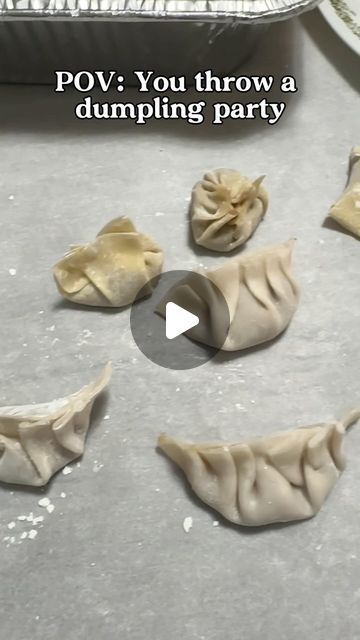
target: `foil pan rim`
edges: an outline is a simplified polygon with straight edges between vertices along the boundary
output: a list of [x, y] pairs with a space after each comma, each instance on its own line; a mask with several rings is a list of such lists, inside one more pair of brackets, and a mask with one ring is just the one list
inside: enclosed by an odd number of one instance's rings
[[[291, 18], [316, 7], [323, 0], [232, 0], [235, 9], [224, 11], [212, 10], [208, 7], [204, 10], [186, 10], [146, 9], [139, 7], [143, 0], [138, 0], [139, 8], [126, 8], [128, 4], [127, 0], [117, 0], [116, 4], [120, 6], [114, 8], [114, 2], [110, 9], [96, 8], [91, 8], [92, 0], [88, 0], [89, 8], [84, 8], [84, 1], [75, 0], [73, 8], [66, 7], [61, 9], [53, 8], [54, 4], [45, 0], [44, 7], [13, 7], [17, 0], [0, 0], [0, 19], [11, 20], [29, 20], [33, 19], [52, 20], [99, 20], [104, 21], [108, 20], [125, 21], [170, 21], [219, 22], [263, 23]], [[28, 0], [30, 6], [33, 0]]]

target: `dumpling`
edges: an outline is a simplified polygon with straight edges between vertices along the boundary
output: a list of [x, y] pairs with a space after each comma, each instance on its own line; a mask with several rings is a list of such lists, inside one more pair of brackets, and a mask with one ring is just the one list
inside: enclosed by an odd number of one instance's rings
[[201, 181], [194, 186], [192, 193], [192, 198], [190, 211], [193, 236], [196, 243], [214, 251], [228, 252], [245, 243], [253, 233], [264, 216], [268, 206], [268, 195], [262, 184], [263, 176], [254, 181], [242, 176], [238, 171], [231, 169], [218, 169], [206, 173]]
[[132, 303], [140, 290], [144, 287], [143, 295], [152, 293], [151, 279], [159, 275], [162, 269], [163, 253], [151, 238], [137, 232], [132, 222], [127, 217], [121, 217], [111, 221], [99, 233], [93, 243], [81, 246], [73, 246], [70, 251], [54, 267], [53, 272], [59, 292], [66, 298], [73, 302], [86, 305], [108, 307], [121, 307]]
[[360, 237], [360, 146], [352, 148], [349, 164], [349, 177], [347, 185], [344, 192], [338, 201], [331, 208], [330, 213], [330, 217], [354, 234]]
[[6, 406], [0, 408], [0, 482], [37, 486], [45, 485], [57, 471], [76, 458], [82, 455], [85, 445], [85, 440], [89, 425], [92, 406], [96, 398], [108, 384], [111, 376], [111, 366], [109, 363], [103, 370], [97, 380], [70, 396], [49, 403], [21, 406]]
[[[199, 279], [191, 274], [171, 288], [162, 300], [157, 311], [164, 316], [167, 302], [172, 302], [203, 319], [199, 324], [185, 334], [191, 338], [205, 344], [228, 351], [234, 351], [251, 347], [272, 339], [282, 332], [289, 324], [297, 307], [299, 298], [299, 289], [291, 273], [291, 258], [294, 240], [290, 240], [282, 244], [266, 247], [227, 261], [213, 270], [199, 272], [209, 280], [210, 287], [199, 287]], [[227, 319], [229, 323], [228, 330], [224, 332], [221, 326], [222, 322], [223, 306], [216, 303], [220, 291], [227, 304], [229, 314]]]
[[342, 447], [345, 430], [360, 417], [360, 411], [352, 411], [343, 421], [300, 428], [270, 436], [233, 443], [209, 443], [191, 444], [182, 442], [162, 433], [157, 444], [170, 459], [183, 470], [192, 488], [199, 498], [230, 521], [238, 525], [256, 526], [309, 518], [316, 514], [334, 486], [339, 475], [346, 465]]

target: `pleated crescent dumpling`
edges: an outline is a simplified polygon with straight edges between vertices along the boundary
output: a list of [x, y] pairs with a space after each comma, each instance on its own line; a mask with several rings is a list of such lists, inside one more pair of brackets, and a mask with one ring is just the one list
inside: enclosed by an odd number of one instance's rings
[[347, 185], [340, 199], [331, 207], [330, 216], [332, 218], [342, 226], [360, 238], [360, 146], [352, 149], [349, 162], [349, 177]]
[[299, 428], [267, 437], [245, 440], [233, 443], [209, 443], [189, 444], [172, 438], [165, 434], [160, 435], [158, 445], [184, 472], [192, 488], [201, 500], [232, 522], [239, 525], [256, 526], [279, 522], [286, 522], [310, 518], [317, 513], [334, 486], [338, 477], [345, 466], [345, 459], [342, 447], [345, 430], [360, 417], [360, 411], [354, 411], [342, 421]]
[[76, 393], [49, 403], [21, 406], [8, 406], [0, 408], [0, 482], [37, 486], [45, 485], [56, 472], [73, 460], [82, 455], [85, 445], [85, 440], [90, 421], [90, 415], [94, 401], [107, 385], [111, 376], [111, 368], [110, 364], [105, 367], [96, 381], [84, 387]]
[[[234, 351], [251, 347], [269, 341], [284, 331], [290, 322], [297, 307], [299, 298], [299, 289], [291, 272], [291, 258], [294, 240], [290, 240], [282, 244], [266, 247], [227, 261], [212, 270], [199, 272], [209, 280], [209, 287], [201, 287], [198, 278], [191, 273], [184, 279], [172, 287], [162, 300], [157, 311], [165, 316], [166, 303], [172, 302], [203, 319], [197, 326], [187, 332], [187, 336], [199, 342], [228, 351]], [[219, 296], [219, 291], [226, 302], [228, 310], [227, 319], [218, 316], [224, 316], [224, 305], [215, 303]], [[225, 332], [222, 324], [224, 319], [230, 324]]]
[[56, 284], [61, 295], [73, 302], [86, 305], [108, 307], [121, 307], [133, 303], [140, 289], [144, 288], [144, 296], [151, 293], [151, 279], [159, 275], [162, 269], [163, 253], [151, 238], [137, 232], [132, 222], [127, 217], [121, 217], [111, 221], [99, 233], [94, 242], [81, 246], [73, 246], [70, 251], [55, 265], [53, 270]]
[[242, 176], [237, 170], [220, 168], [206, 173], [201, 181], [193, 187], [190, 211], [193, 236], [196, 243], [214, 251], [228, 252], [245, 243], [255, 230], [266, 213], [268, 202], [267, 192], [262, 185], [263, 176], [254, 181]]

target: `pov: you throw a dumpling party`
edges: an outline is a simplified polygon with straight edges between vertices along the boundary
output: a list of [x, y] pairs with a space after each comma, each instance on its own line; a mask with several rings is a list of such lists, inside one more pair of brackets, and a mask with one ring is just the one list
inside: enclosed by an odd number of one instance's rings
[[[77, 118], [83, 120], [129, 120], [141, 126], [152, 120], [182, 120], [192, 125], [202, 124], [206, 121], [218, 126], [223, 124], [227, 120], [262, 120], [271, 125], [277, 124], [286, 109], [285, 96], [297, 91], [296, 79], [290, 75], [275, 79], [272, 75], [244, 75], [219, 77], [210, 70], [196, 72], [190, 80], [183, 76], [156, 76], [152, 70], [134, 70], [127, 81], [119, 71], [80, 71], [75, 74], [67, 70], [55, 72], [56, 78], [55, 92], [61, 93], [72, 87], [81, 94], [86, 94], [80, 102], [75, 106], [74, 113]], [[128, 85], [137, 89], [137, 95], [132, 92], [130, 100], [119, 100], [119, 93], [123, 94]], [[103, 101], [98, 99], [98, 89], [104, 94], [108, 94]], [[116, 99], [111, 100], [111, 94], [115, 94]], [[97, 98], [91, 94], [95, 89]]]

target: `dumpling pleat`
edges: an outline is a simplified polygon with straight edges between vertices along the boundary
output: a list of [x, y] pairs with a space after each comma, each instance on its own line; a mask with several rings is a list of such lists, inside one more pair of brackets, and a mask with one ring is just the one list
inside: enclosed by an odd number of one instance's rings
[[309, 518], [316, 514], [331, 491], [345, 464], [342, 447], [345, 430], [360, 417], [360, 411], [353, 411], [340, 422], [314, 425], [260, 438], [255, 438], [234, 443], [202, 443], [190, 445], [162, 435], [159, 440], [159, 447], [182, 468], [194, 490], [201, 499], [232, 522], [248, 526], [255, 526], [279, 522], [286, 522]]

